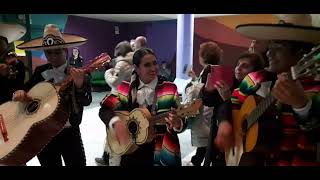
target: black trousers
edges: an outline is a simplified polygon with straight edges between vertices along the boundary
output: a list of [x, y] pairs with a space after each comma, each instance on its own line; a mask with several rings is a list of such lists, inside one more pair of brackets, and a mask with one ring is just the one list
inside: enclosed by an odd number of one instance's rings
[[142, 145], [135, 151], [131, 154], [123, 155], [121, 158], [121, 160], [120, 165], [124, 167], [139, 167], [143, 166], [144, 167], [149, 166], [154, 166], [154, 146], [155, 146], [154, 142], [150, 143], [147, 143]]
[[204, 159], [206, 152], [207, 147], [199, 147], [196, 149], [196, 153], [191, 159], [191, 161], [194, 166], [201, 166], [201, 164]]
[[80, 131], [79, 127], [71, 127], [63, 129], [57, 136], [55, 136], [51, 141], [37, 156], [42, 167], [43, 166], [62, 166], [62, 156], [66, 166], [85, 166], [86, 164], [86, 159], [84, 150]]

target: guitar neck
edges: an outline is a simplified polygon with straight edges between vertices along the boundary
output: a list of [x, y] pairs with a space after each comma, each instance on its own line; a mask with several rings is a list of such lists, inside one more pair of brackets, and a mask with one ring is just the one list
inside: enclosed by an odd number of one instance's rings
[[[95, 70], [99, 67], [103, 65], [111, 59], [106, 53], [102, 53], [101, 55], [97, 57], [93, 60], [91, 60], [89, 64], [88, 63], [85, 67], [79, 68], [83, 70], [84, 70], [85, 73], [89, 73]], [[70, 85], [72, 81], [72, 78], [69, 74], [66, 79], [65, 79], [61, 85], [59, 92], [60, 90], [60, 92], [64, 90]], [[93, 61], [96, 60], [98, 61]]]
[[[162, 113], [153, 117], [152, 119], [155, 125], [165, 125], [166, 123], [165, 118], [168, 117], [168, 116], [171, 111], [163, 113]], [[189, 115], [191, 114], [188, 112], [193, 111], [189, 109], [192, 109], [192, 106], [189, 107], [184, 107], [186, 108], [180, 107], [178, 108], [176, 112], [177, 112], [177, 116], [180, 118], [184, 118]]]
[[261, 101], [260, 102], [256, 107], [250, 114], [247, 119], [247, 125], [246, 129], [248, 129], [256, 122], [257, 122], [261, 115], [272, 105], [275, 100], [275, 99], [270, 92], [266, 97], [266, 98]]
[[[72, 75], [68, 75], [65, 79], [61, 85], [60, 90], [61, 91], [65, 90], [73, 81], [72, 77], [70, 76]], [[80, 68], [82, 69], [86, 72], [84, 73], [88, 73], [92, 71], [93, 69], [85, 67], [84, 68]]]
[[[249, 129], [255, 122], [257, 122], [261, 115], [274, 103], [275, 99], [270, 92], [265, 98], [265, 99], [262, 100], [250, 114], [247, 119], [247, 127], [245, 128]], [[296, 80], [296, 76], [295, 78], [292, 72], [288, 72], [290, 73], [287, 73], [288, 79], [292, 80]], [[295, 66], [292, 67], [295, 68]]]

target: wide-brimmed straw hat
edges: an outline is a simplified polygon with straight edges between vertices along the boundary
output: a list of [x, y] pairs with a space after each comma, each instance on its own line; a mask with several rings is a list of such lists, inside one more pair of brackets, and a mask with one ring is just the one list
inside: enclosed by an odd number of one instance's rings
[[76, 35], [71, 34], [61, 33], [57, 25], [53, 24], [49, 24], [45, 26], [44, 31], [43, 37], [40, 37], [21, 44], [16, 47], [23, 50], [44, 50], [51, 49], [64, 48], [68, 48], [82, 45], [82, 44], [86, 43], [87, 39], [83, 37]]
[[4, 23], [0, 23], [0, 36], [7, 38], [8, 42], [9, 43], [10, 43], [19, 39], [24, 36], [24, 35], [26, 32], [26, 28], [23, 26], [19, 24], [12, 24]]
[[276, 24], [241, 24], [236, 27], [236, 31], [243, 35], [252, 39], [261, 40], [279, 40], [298, 41], [311, 43], [316, 44], [320, 42], [320, 27], [315, 27], [312, 23], [312, 16], [309, 14], [280, 14], [275, 16], [279, 17], [279, 22]]

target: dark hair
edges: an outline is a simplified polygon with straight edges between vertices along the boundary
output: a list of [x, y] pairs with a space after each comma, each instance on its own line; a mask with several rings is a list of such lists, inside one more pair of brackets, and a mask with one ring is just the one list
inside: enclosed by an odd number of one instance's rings
[[80, 51], [78, 47], [74, 47], [72, 50], [76, 49], [78, 52], [80, 56]]
[[8, 39], [6, 37], [0, 36], [0, 39], [5, 41], [8, 46], [9, 44]]
[[246, 51], [239, 56], [237, 61], [236, 64], [237, 65], [239, 60], [244, 58], [248, 59], [253, 66], [253, 71], [257, 71], [264, 68], [265, 66], [265, 61], [261, 54], [259, 53]]
[[3, 40], [6, 44], [7, 45], [6, 49], [2, 52], [0, 52], [0, 57], [3, 57], [7, 52], [8, 54], [9, 49], [10, 49], [9, 45], [8, 40], [6, 37], [0, 36], [0, 40]]
[[151, 54], [155, 56], [155, 55], [152, 49], [148, 48], [141, 48], [136, 51], [135, 52], [133, 55], [133, 64], [137, 66], [139, 66], [140, 63], [143, 57], [148, 54]]
[[222, 54], [223, 51], [216, 43], [212, 42], [205, 42], [200, 45], [199, 54], [199, 56], [203, 58], [205, 64], [207, 64], [214, 65], [219, 64]]
[[120, 56], [124, 56], [122, 57], [126, 56], [126, 54], [133, 51], [129, 42], [127, 41], [123, 41], [119, 43], [118, 43], [115, 48], [114, 52], [114, 56], [116, 57]]

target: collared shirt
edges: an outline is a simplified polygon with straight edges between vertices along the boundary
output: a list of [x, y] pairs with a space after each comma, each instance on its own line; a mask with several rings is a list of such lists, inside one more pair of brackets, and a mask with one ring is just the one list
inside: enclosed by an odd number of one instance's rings
[[[67, 67], [67, 61], [66, 63], [56, 68], [54, 66], [53, 68], [43, 72], [42, 75], [46, 80], [51, 80], [51, 79], [55, 80], [52, 82], [55, 84], [59, 84], [63, 82], [67, 75], [65, 72], [65, 70]], [[72, 127], [68, 119], [64, 127], [66, 128], [68, 127]]]
[[137, 101], [140, 106], [148, 107], [146, 106], [151, 105], [152, 105], [154, 100], [155, 92], [156, 87], [158, 82], [158, 78], [153, 79], [150, 83], [146, 84], [139, 80], [140, 82], [137, 92]]
[[67, 61], [66, 63], [56, 68], [54, 66], [52, 70], [54, 82], [56, 84], [62, 83], [66, 77], [67, 76], [65, 72], [65, 70], [67, 67]]
[[53, 83], [55, 84], [59, 84], [63, 82], [67, 75], [65, 72], [65, 70], [67, 67], [67, 61], [66, 63], [56, 68], [54, 67], [51, 69], [49, 69], [41, 73], [44, 79], [48, 81], [53, 79]]

